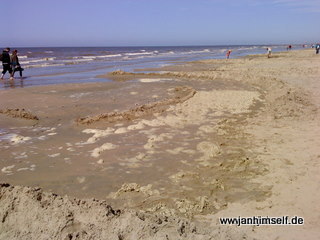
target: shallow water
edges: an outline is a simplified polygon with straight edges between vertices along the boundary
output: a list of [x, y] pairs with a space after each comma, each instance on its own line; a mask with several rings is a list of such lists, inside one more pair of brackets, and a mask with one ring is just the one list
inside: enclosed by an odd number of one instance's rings
[[[13, 81], [9, 81], [7, 76], [7, 80], [0, 81], [0, 89], [24, 87], [55, 84], [92, 82], [109, 81], [106, 79], [97, 79], [96, 76], [112, 71], [120, 69], [126, 71], [132, 71], [137, 68], [150, 68], [170, 65], [174, 62], [199, 60], [204, 59], [214, 59], [225, 58], [225, 52], [229, 49], [234, 49], [230, 58], [235, 58], [249, 54], [265, 53], [266, 46], [256, 45], [251, 45], [247, 46], [207, 46], [173, 47], [109, 47], [55, 48], [18, 48], [21, 66], [25, 69], [23, 73], [24, 78], [20, 80], [16, 72], [17, 79]], [[274, 52], [285, 50], [285, 46], [282, 45], [272, 46]], [[295, 50], [301, 47], [294, 46]]]
[[[115, 111], [122, 111], [150, 102], [158, 101], [170, 97], [175, 87], [180, 86], [189, 86], [199, 91], [222, 90], [254, 90], [249, 87], [236, 82], [226, 81], [202, 81], [179, 79], [164, 80], [166, 81], [144, 83], [139, 81], [123, 82], [114, 82], [95, 84], [86, 84], [46, 86], [37, 88], [15, 89], [16, 94], [23, 93], [26, 98], [23, 106], [39, 116], [40, 122], [21, 120], [13, 121], [6, 117], [0, 117], [0, 125], [8, 127], [1, 131], [0, 142], [0, 149], [2, 156], [0, 163], [0, 181], [19, 185], [40, 186], [46, 190], [50, 190], [62, 195], [67, 194], [71, 196], [90, 198], [107, 198], [112, 192], [116, 192], [124, 183], [136, 183], [142, 186], [152, 184], [153, 188], [161, 191], [163, 198], [171, 199], [187, 194], [190, 198], [195, 198], [202, 194], [208, 194], [208, 189], [205, 184], [215, 178], [224, 179], [232, 185], [240, 182], [232, 183], [237, 176], [226, 175], [220, 170], [213, 167], [224, 159], [228, 161], [231, 157], [242, 158], [241, 153], [233, 153], [227, 157], [223, 155], [210, 157], [206, 152], [214, 151], [214, 144], [218, 144], [220, 138], [215, 129], [217, 123], [223, 119], [231, 118], [232, 114], [223, 111], [215, 113], [200, 106], [198, 110], [203, 110], [206, 116], [200, 122], [181, 118], [179, 111], [172, 111], [152, 114], [136, 120], [107, 123], [103, 121], [90, 125], [79, 125], [74, 121], [80, 117]], [[196, 173], [183, 179], [183, 188], [177, 187], [177, 183], [173, 176], [180, 172], [195, 172], [201, 171], [206, 180], [200, 183]], [[115, 200], [115, 204], [119, 206], [127, 202], [123, 200]], [[164, 123], [155, 122], [156, 118], [165, 119]], [[89, 129], [93, 129], [97, 134], [92, 133]], [[9, 99], [5, 105], [10, 105]], [[206, 164], [212, 165], [209, 169]], [[28, 126], [22, 123], [28, 122]]]

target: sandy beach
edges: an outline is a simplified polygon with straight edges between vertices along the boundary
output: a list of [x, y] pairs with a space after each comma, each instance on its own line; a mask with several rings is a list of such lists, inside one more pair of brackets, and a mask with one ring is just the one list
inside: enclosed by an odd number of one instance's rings
[[[320, 200], [319, 151], [320, 59], [312, 49], [296, 51], [274, 53], [270, 59], [263, 55], [252, 55], [237, 59], [185, 62], [160, 68], [137, 69], [133, 72], [116, 71], [95, 77], [113, 79], [109, 82], [55, 85], [0, 90], [0, 220], [0, 239], [120, 239], [320, 239], [319, 223], [320, 219], [319, 204]], [[304, 225], [262, 226], [248, 226], [220, 225], [219, 217], [300, 216], [304, 219]]]

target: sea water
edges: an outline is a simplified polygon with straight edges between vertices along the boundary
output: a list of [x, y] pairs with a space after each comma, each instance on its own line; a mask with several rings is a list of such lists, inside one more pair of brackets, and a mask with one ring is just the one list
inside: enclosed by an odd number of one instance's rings
[[[17, 79], [14, 82], [6, 81], [0, 81], [0, 89], [16, 87], [24, 87], [42, 85], [73, 83], [96, 82], [110, 80], [96, 78], [96, 76], [115, 70], [132, 71], [138, 68], [142, 68], [159, 67], [174, 64], [183, 61], [191, 61], [205, 59], [218, 59], [225, 58], [225, 54], [227, 50], [232, 49], [231, 58], [236, 58], [250, 54], [255, 54], [266, 53], [267, 46], [259, 45], [249, 45], [241, 46], [194, 46], [138, 47], [56, 47], [34, 48], [16, 48], [19, 52], [19, 60], [21, 65], [24, 69], [23, 73], [24, 77], [21, 81], [19, 78], [19, 73], [14, 74]], [[273, 45], [272, 48], [273, 52], [282, 51], [286, 50], [286, 46], [282, 45]], [[294, 49], [302, 48], [298, 46], [293, 46]], [[7, 72], [6, 78], [10, 77]]]

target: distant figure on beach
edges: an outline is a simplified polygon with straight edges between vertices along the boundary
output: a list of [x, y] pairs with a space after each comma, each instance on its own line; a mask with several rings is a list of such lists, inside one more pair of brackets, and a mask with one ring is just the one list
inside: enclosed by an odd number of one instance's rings
[[2, 76], [1, 74], [1, 78], [2, 80], [4, 76], [7, 71], [9, 72], [10, 76], [10, 80], [14, 79], [13, 78], [11, 65], [10, 52], [10, 48], [5, 48], [3, 51], [2, 56], [1, 54], [1, 59], [3, 67]]
[[14, 77], [15, 72], [18, 71], [19, 71], [20, 75], [21, 79], [22, 78], [22, 74], [23, 68], [21, 68], [19, 61], [18, 55], [18, 51], [15, 49], [12, 54], [11, 57], [11, 61], [13, 72], [12, 77]]
[[272, 49], [269, 47], [267, 49], [267, 55], [269, 59], [271, 56]]
[[319, 54], [320, 48], [320, 44], [318, 44], [315, 46], [316, 52], [316, 54]]
[[228, 50], [226, 54], [226, 58], [229, 59], [230, 55], [232, 51], [233, 50]]
[[287, 51], [292, 49], [292, 46], [290, 44], [287, 48]]

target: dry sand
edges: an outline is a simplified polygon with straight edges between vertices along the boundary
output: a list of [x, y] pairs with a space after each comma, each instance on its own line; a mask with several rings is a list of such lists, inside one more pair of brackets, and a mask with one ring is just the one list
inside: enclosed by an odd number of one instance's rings
[[[112, 73], [116, 81], [112, 83], [76, 84], [0, 91], [0, 123], [3, 128], [0, 133], [1, 146], [0, 181], [29, 187], [12, 186], [8, 184], [0, 185], [0, 239], [316, 239], [320, 238], [319, 224], [320, 218], [319, 143], [320, 59], [310, 50], [274, 54], [270, 59], [260, 55], [239, 59], [198, 61], [146, 71], [162, 71], [147, 74], [118, 72]], [[283, 216], [302, 216], [306, 222], [300, 226], [224, 226], [219, 224], [218, 217]], [[93, 116], [89, 126], [76, 123], [85, 116]], [[110, 114], [118, 117], [109, 121]], [[23, 116], [34, 116], [38, 119], [30, 119]]]

